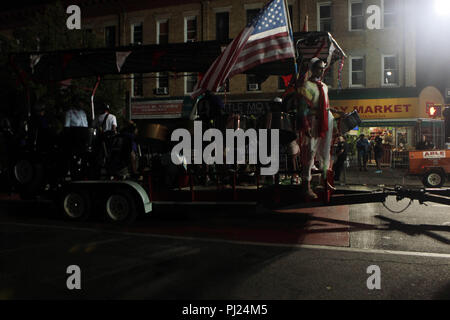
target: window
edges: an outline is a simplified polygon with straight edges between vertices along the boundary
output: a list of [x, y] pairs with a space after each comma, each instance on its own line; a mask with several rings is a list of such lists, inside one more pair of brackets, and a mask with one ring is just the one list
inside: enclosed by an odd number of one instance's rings
[[363, 2], [361, 1], [357, 1], [351, 0], [349, 4], [350, 13], [349, 11], [350, 23], [349, 30], [363, 30], [364, 28], [364, 19]]
[[83, 33], [82, 36], [82, 40], [83, 46], [85, 46], [89, 47], [95, 37], [93, 34], [93, 30], [90, 28], [86, 28]]
[[399, 83], [399, 79], [398, 74], [399, 76], [398, 63], [397, 56], [395, 55], [383, 55], [382, 58], [383, 77], [382, 84], [387, 86], [390, 85], [398, 85]]
[[255, 9], [247, 9], [246, 12], [247, 20], [247, 24], [251, 22], [259, 13], [261, 9], [257, 9], [259, 8]]
[[331, 32], [332, 24], [332, 20], [331, 22], [332, 17], [331, 12], [331, 3], [319, 3], [317, 4], [318, 8], [318, 31], [322, 31]]
[[334, 85], [334, 73], [332, 65], [329, 69], [327, 69], [324, 75], [323, 81], [328, 87], [332, 88]]
[[216, 40], [220, 41], [221, 42], [227, 42], [229, 39], [229, 12], [219, 12], [221, 13], [216, 13]]
[[192, 93], [194, 90], [194, 88], [197, 83], [198, 78], [198, 74], [196, 73], [192, 73], [190, 74], [186, 74], [185, 79], [185, 93], [188, 94]]
[[286, 88], [285, 82], [284, 81], [282, 77], [280, 75], [278, 78], [278, 90], [285, 90]]
[[168, 72], [161, 72], [157, 74], [157, 88], [169, 88], [169, 76]]
[[134, 44], [142, 44], [143, 42], [143, 24], [142, 22], [140, 23], [132, 24], [131, 27], [131, 43]]
[[350, 87], [361, 87], [365, 86], [365, 61], [364, 57], [351, 57], [350, 60]]
[[261, 89], [261, 85], [259, 81], [257, 79], [256, 75], [252, 75], [251, 74], [247, 75], [247, 91], [260, 91]]
[[185, 42], [188, 42], [197, 41], [197, 17], [193, 16], [191, 17], [186, 17], [185, 20], [185, 34], [184, 38]]
[[136, 97], [143, 96], [143, 74], [133, 74], [132, 81], [132, 96]]
[[107, 26], [109, 27], [105, 27], [105, 46], [108, 47], [115, 47], [116, 45], [116, 31], [115, 26]]
[[394, 0], [384, 0], [383, 3], [383, 24], [384, 28], [391, 28], [396, 26], [397, 24], [397, 12], [396, 1]]
[[168, 43], [169, 31], [168, 19], [164, 19], [166, 20], [161, 20], [157, 22], [157, 44], [166, 44]]

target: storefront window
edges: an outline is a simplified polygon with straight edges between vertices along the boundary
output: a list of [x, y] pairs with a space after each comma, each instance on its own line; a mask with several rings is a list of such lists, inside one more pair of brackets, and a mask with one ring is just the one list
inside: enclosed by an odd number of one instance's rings
[[418, 142], [425, 136], [426, 140], [431, 142], [436, 149], [440, 149], [444, 148], [445, 141], [444, 136], [444, 121], [434, 120], [436, 121], [420, 121], [417, 126], [416, 131], [417, 135], [416, 136], [416, 141]]
[[364, 134], [369, 141], [371, 147], [371, 151], [369, 155], [369, 165], [376, 165], [374, 151], [375, 138], [379, 136], [381, 137], [383, 146], [383, 154], [381, 164], [385, 166], [400, 167], [408, 167], [408, 152], [411, 150], [415, 150], [416, 140], [415, 131], [416, 131], [414, 126], [391, 127], [385, 126], [381, 127], [361, 127], [359, 132]]
[[405, 126], [407, 127], [375, 127], [361, 128], [361, 133], [365, 134], [369, 140], [369, 141], [373, 141], [378, 135], [382, 138], [384, 145], [388, 146], [393, 149], [400, 150], [410, 150], [414, 149], [415, 142], [414, 127]]

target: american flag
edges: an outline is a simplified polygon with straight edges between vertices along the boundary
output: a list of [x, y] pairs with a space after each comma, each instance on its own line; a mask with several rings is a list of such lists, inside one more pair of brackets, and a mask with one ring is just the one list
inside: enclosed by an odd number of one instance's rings
[[199, 95], [206, 91], [216, 92], [226, 79], [252, 68], [260, 64], [266, 63], [277, 60], [289, 58], [295, 58], [295, 52], [292, 37], [289, 26], [289, 19], [285, 4], [285, 0], [271, 0], [259, 13], [239, 34], [225, 49], [219, 57], [214, 62], [202, 78], [197, 84], [191, 96], [194, 99]]

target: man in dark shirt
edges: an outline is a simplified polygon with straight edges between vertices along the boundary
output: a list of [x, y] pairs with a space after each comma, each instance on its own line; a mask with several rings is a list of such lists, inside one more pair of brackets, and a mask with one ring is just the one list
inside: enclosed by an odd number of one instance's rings
[[334, 163], [333, 167], [334, 175], [334, 180], [339, 182], [341, 173], [344, 167], [345, 162], [347, 157], [348, 148], [348, 144], [347, 144], [345, 139], [344, 136], [340, 136], [337, 144], [335, 156], [336, 160]]
[[384, 152], [384, 148], [382, 142], [382, 138], [378, 135], [375, 139], [374, 151], [374, 155], [375, 157], [377, 169], [375, 172], [376, 173], [382, 173], [381, 166], [381, 161], [383, 157]]
[[361, 134], [358, 140], [356, 145], [358, 154], [359, 171], [363, 171], [361, 170], [367, 171], [367, 165], [369, 149], [370, 146], [368, 140], [366, 139], [364, 134]]

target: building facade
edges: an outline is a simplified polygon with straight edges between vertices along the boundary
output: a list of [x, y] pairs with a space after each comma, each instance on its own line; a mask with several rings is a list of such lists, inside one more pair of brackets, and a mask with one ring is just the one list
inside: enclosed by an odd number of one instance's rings
[[[431, 105], [445, 103], [442, 94], [434, 88], [418, 88], [416, 84], [416, 34], [414, 0], [287, 0], [293, 31], [301, 31], [306, 24], [309, 31], [329, 31], [347, 55], [344, 67], [341, 71], [336, 63], [326, 76], [325, 81], [330, 87], [330, 97], [332, 106], [348, 112], [356, 108], [364, 122], [358, 133], [381, 133], [391, 137], [387, 143], [392, 143], [392, 148], [412, 148], [423, 133], [435, 139], [435, 144], [443, 144], [443, 125], [431, 120], [427, 112]], [[82, 28], [104, 39], [104, 46], [118, 46], [175, 43], [193, 41], [218, 40], [225, 43], [237, 36], [247, 23], [265, 4], [265, 0], [170, 0], [138, 1], [79, 1], [82, 12]], [[127, 80], [132, 103], [139, 110], [155, 110], [146, 118], [153, 119], [184, 116], [182, 110], [198, 79], [198, 74], [166, 72], [153, 74], [134, 74]], [[253, 75], [236, 75], [225, 84], [220, 93], [227, 103], [269, 100], [282, 93], [286, 87], [280, 77], [271, 76], [261, 84]], [[145, 111], [135, 118], [146, 119]]]

